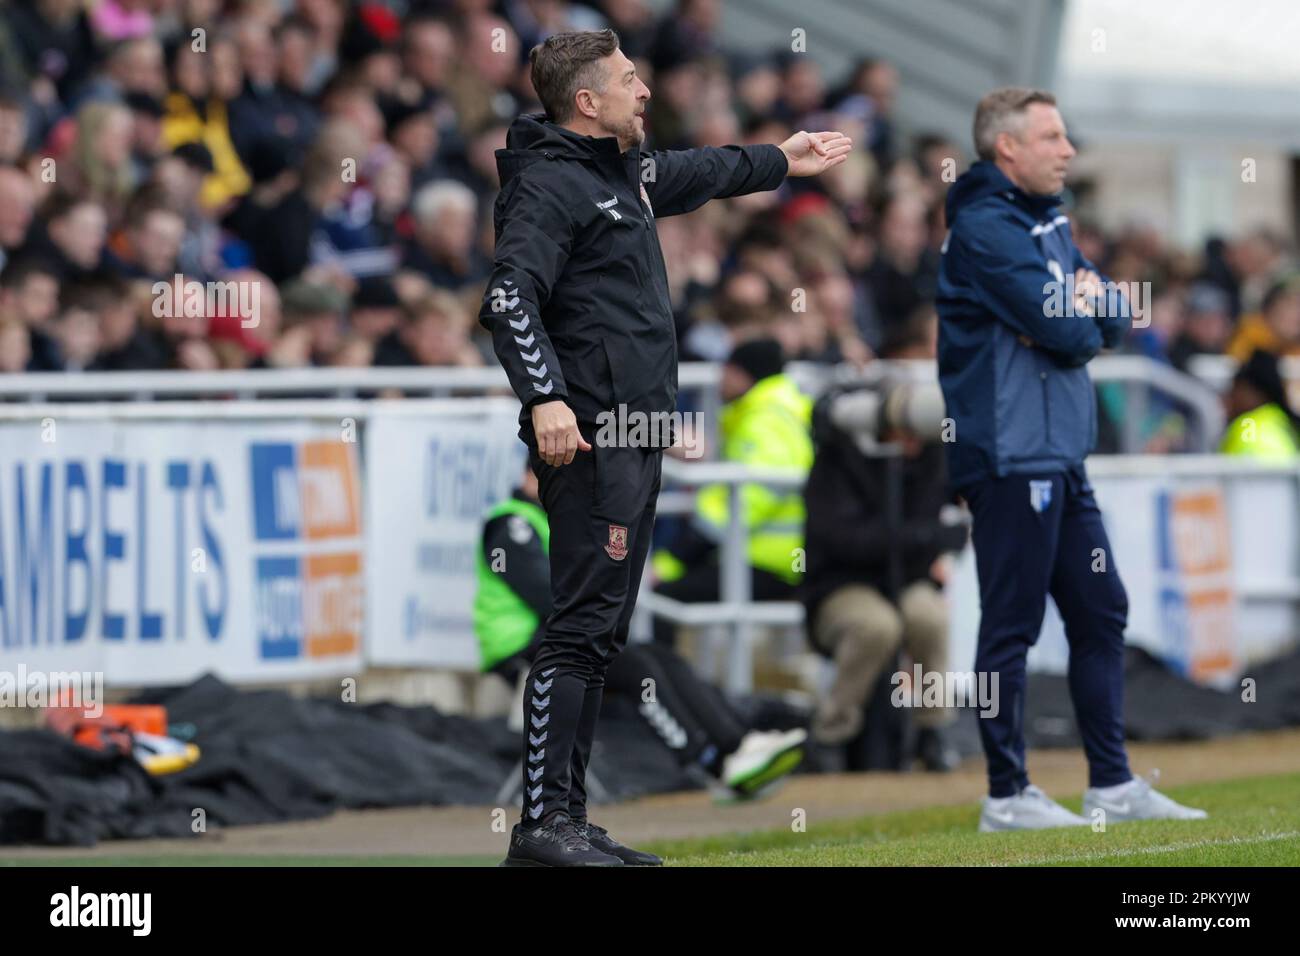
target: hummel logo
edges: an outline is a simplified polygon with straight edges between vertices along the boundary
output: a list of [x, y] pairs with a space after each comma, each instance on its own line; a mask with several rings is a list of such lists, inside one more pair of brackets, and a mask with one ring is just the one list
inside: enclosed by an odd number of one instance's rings
[[534, 688], [537, 693], [545, 693], [550, 690], [553, 680], [548, 680], [544, 682], [534, 680]]
[[614, 197], [609, 200], [604, 202], [596, 202], [597, 207], [609, 213], [614, 221], [619, 221], [623, 218], [618, 211], [612, 207], [616, 205], [618, 201], [618, 197]]

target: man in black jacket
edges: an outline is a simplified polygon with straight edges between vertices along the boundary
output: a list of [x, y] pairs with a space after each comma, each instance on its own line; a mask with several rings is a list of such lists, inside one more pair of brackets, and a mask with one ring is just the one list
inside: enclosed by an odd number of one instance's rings
[[[524, 755], [525, 797], [521, 822], [512, 836], [508, 862], [539, 865], [619, 865], [618, 845], [604, 837], [594, 846], [587, 840], [585, 772], [608, 664], [624, 645], [651, 535], [663, 447], [672, 443], [671, 429], [662, 427], [676, 407], [676, 341], [666, 273], [655, 227], [656, 217], [689, 212], [711, 199], [776, 188], [786, 175], [815, 175], [844, 161], [851, 144], [841, 133], [798, 133], [782, 144], [641, 153], [647, 91], [611, 30], [553, 35], [531, 53], [531, 80], [547, 115], [520, 117], [508, 131], [507, 148], [497, 153], [501, 190], [495, 207], [496, 257], [480, 315], [522, 406], [520, 425], [550, 524], [553, 610], [526, 686]], [[624, 440], [593, 447], [601, 413], [622, 416]]]
[[[866, 455], [857, 445], [857, 436], [835, 425], [829, 410], [838, 393], [832, 391], [815, 405], [813, 423], [816, 453], [805, 491], [807, 567], [803, 592], [812, 644], [837, 665], [833, 686], [813, 717], [813, 739], [828, 745], [845, 744], [861, 731], [865, 708], [881, 674], [903, 646], [926, 673], [947, 671], [948, 613], [941, 589], [947, 569], [940, 557], [965, 546], [966, 526], [942, 522], [940, 513], [948, 500], [943, 448], [897, 429], [888, 430], [880, 439], [901, 445], [901, 508], [891, 502], [886, 458]], [[949, 770], [956, 760], [941, 731], [955, 716], [943, 707], [918, 711], [918, 752], [929, 770]]]

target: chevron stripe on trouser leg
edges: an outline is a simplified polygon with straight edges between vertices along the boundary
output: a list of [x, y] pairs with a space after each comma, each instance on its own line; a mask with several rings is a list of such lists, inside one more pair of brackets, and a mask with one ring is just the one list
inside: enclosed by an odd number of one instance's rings
[[[597, 723], [605, 670], [626, 640], [626, 627], [649, 545], [662, 453], [656, 449], [601, 446], [593, 442], [592, 452], [579, 452], [568, 466], [548, 466], [535, 453], [530, 457], [550, 526], [550, 560], [553, 607], [527, 683], [524, 706], [526, 721], [523, 823], [536, 826], [557, 810], [585, 818], [585, 774]], [[541, 756], [530, 742], [546, 730], [546, 751]], [[534, 693], [539, 680], [550, 692]]]
[[539, 666], [535, 661], [526, 683], [523, 705], [525, 723], [523, 768], [524, 778], [523, 823], [536, 826], [549, 814], [557, 810], [567, 810], [570, 781], [570, 757], [586, 691], [586, 679], [578, 674], [559, 672], [555, 664]]

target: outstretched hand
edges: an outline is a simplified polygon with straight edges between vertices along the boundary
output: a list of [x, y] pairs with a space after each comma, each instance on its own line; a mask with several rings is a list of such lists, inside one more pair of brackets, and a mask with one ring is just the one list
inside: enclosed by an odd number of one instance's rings
[[788, 160], [788, 175], [798, 177], [817, 175], [844, 162], [852, 147], [852, 140], [841, 132], [823, 132], [811, 133], [801, 131], [779, 145]]

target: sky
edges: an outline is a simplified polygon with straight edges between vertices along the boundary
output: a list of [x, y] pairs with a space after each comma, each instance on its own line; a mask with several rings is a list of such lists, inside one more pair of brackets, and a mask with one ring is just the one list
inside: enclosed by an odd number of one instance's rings
[[1073, 74], [1146, 75], [1236, 85], [1282, 86], [1300, 83], [1300, 0], [1068, 0], [1058, 62], [1063, 70]]

